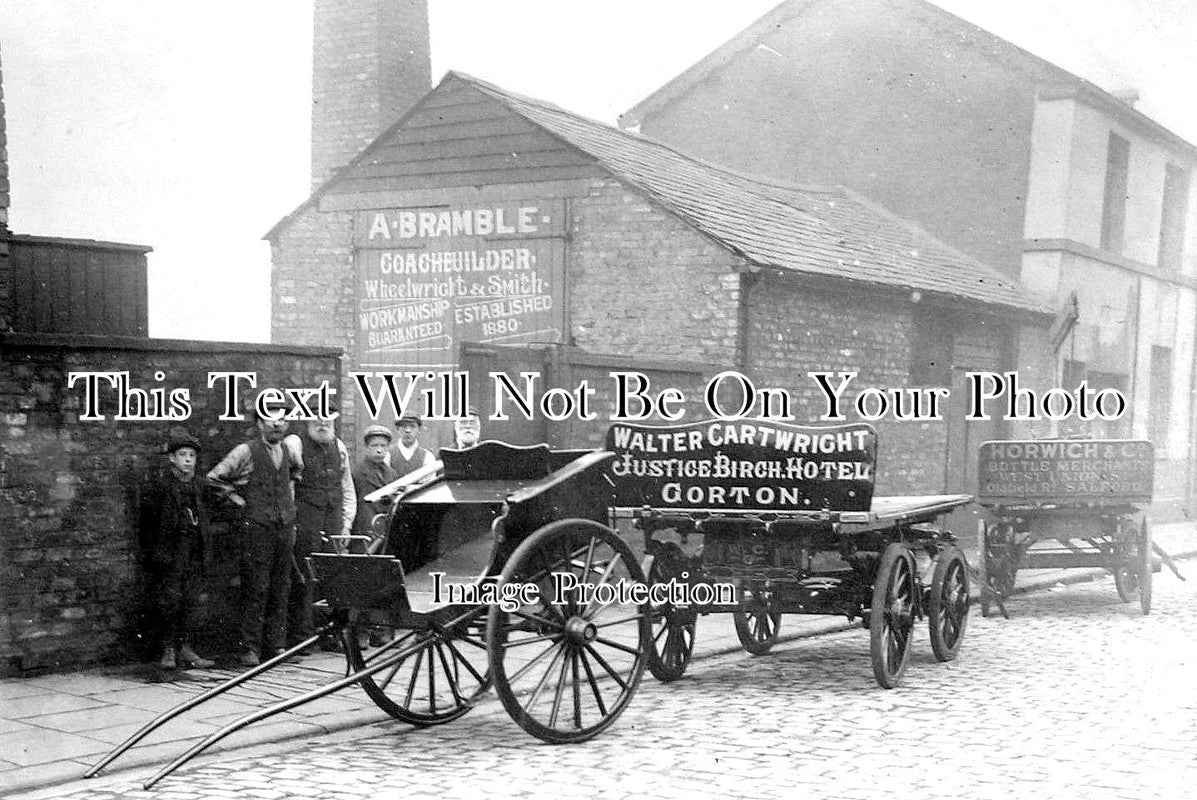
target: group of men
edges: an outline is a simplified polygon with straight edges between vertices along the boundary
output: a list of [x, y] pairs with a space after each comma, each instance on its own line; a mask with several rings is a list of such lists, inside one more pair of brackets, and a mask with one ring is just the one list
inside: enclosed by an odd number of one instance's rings
[[[314, 636], [314, 582], [303, 564], [314, 551], [366, 552], [377, 507], [363, 499], [370, 493], [436, 461], [431, 452], [419, 444], [420, 417], [408, 413], [397, 421], [398, 442], [388, 426], [372, 425], [364, 432], [364, 459], [354, 468], [347, 447], [336, 435], [333, 420], [317, 419], [288, 434], [288, 421], [258, 417], [257, 435], [235, 447], [200, 480], [197, 474], [200, 444], [182, 429], [172, 431], [166, 446], [168, 466], [141, 488], [140, 530], [149, 591], [156, 607], [161, 669], [183, 666], [210, 667], [214, 662], [195, 653], [191, 640], [205, 570], [212, 558], [205, 484], [218, 496], [240, 509], [241, 592], [238, 631], [238, 663], [250, 668]], [[476, 444], [480, 436], [480, 419], [472, 411], [467, 419], [455, 422], [455, 445], [461, 449]]]

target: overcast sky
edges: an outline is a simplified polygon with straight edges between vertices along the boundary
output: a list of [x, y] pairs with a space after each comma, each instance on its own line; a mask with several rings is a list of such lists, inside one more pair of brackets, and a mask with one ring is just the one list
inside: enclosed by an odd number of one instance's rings
[[[18, 233], [103, 239], [150, 245], [150, 331], [153, 336], [256, 341], [269, 340], [269, 249], [260, 236], [306, 198], [309, 185], [309, 142], [311, 7], [310, 0], [213, 0], [203, 3], [150, 0], [0, 0], [0, 33], [12, 192], [10, 227]], [[618, 115], [776, 5], [776, 0], [520, 0], [430, 0], [433, 80], [453, 68], [613, 124]], [[1197, 41], [1197, 0], [937, 0], [939, 5], [1107, 89], [1136, 87], [1142, 98], [1137, 107], [1190, 141], [1197, 142], [1197, 110], [1192, 49]]]

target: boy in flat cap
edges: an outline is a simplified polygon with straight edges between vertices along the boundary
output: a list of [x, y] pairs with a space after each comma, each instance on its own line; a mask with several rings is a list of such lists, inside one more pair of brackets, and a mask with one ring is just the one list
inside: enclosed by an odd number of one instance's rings
[[183, 429], [171, 430], [166, 449], [169, 467], [143, 484], [140, 494], [140, 529], [151, 594], [159, 615], [160, 669], [174, 669], [179, 666], [212, 667], [214, 662], [198, 655], [191, 647], [191, 637], [196, 625], [196, 614], [206, 566], [211, 558], [207, 507], [203, 494], [203, 483], [195, 476], [200, 444]]
[[373, 536], [372, 523], [374, 515], [381, 512], [382, 508], [363, 500], [365, 496], [391, 483], [397, 479], [395, 472], [387, 462], [387, 458], [393, 439], [390, 429], [383, 425], [374, 424], [366, 429], [363, 439], [366, 448], [363, 460], [358, 464], [353, 473], [353, 480], [359, 503], [357, 514], [354, 524], [354, 533], [358, 535]]

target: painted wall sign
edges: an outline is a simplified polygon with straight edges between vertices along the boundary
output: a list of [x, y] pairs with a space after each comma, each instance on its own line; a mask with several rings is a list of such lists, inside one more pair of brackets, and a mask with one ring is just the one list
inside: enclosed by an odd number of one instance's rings
[[631, 507], [647, 505], [657, 508], [678, 509], [800, 511], [869, 511], [875, 482], [877, 434], [869, 424], [816, 427], [757, 420], [733, 422], [707, 421], [667, 427], [652, 427], [618, 424], [609, 428], [605, 446], [616, 454], [610, 468], [618, 506]]
[[358, 282], [358, 364], [362, 367], [453, 367], [458, 343], [465, 341], [501, 344], [553, 343], [561, 340], [564, 327], [564, 283], [566, 204], [560, 199], [474, 206], [389, 209], [358, 212], [354, 228]]
[[979, 459], [979, 500], [986, 503], [1057, 502], [1082, 501], [1108, 503], [1151, 502], [1153, 490], [1154, 457], [1152, 442], [1143, 440], [1057, 440], [992, 441], [981, 444]]

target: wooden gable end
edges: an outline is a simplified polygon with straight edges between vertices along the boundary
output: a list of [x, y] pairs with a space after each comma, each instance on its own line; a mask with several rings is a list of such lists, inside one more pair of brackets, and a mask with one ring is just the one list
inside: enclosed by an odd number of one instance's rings
[[400, 124], [382, 136], [327, 189], [327, 194], [337, 194], [566, 180], [604, 174], [595, 159], [570, 146], [462, 81], [449, 79], [419, 102]]

